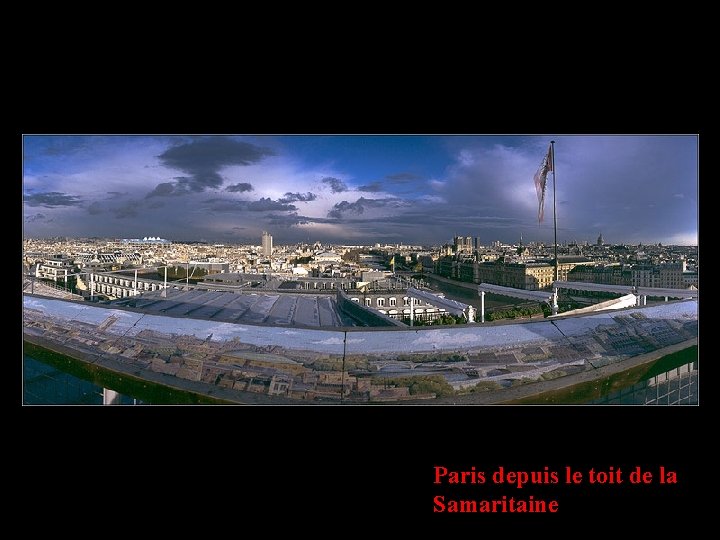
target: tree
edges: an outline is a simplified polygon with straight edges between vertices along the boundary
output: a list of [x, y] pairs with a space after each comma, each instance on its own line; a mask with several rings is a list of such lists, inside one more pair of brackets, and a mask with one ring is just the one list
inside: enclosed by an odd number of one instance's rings
[[440, 317], [440, 324], [447, 325], [453, 325], [457, 323], [457, 321], [455, 317], [451, 314], [445, 314]]

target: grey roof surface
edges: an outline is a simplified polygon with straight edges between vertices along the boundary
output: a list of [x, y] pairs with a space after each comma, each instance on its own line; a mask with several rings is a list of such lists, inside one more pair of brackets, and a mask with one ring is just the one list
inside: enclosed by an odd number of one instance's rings
[[296, 326], [333, 327], [343, 326], [343, 322], [334, 297], [303, 294], [237, 293], [231, 292], [195, 290], [185, 291], [168, 289], [166, 296], [163, 291], [148, 292], [139, 298], [125, 298], [114, 301], [111, 305], [132, 307], [148, 314], [205, 319], [223, 322]]

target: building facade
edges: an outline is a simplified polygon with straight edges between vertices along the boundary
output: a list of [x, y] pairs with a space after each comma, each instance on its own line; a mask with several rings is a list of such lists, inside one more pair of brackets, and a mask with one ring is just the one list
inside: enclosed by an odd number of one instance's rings
[[[374, 309], [387, 316], [396, 319], [410, 318], [410, 297], [406, 295], [406, 289], [389, 290], [375, 291], [364, 293], [358, 290], [346, 292], [351, 301], [363, 305], [368, 308]], [[426, 321], [434, 320], [447, 313], [445, 309], [436, 307], [420, 299], [416, 298], [413, 305], [413, 314], [414, 318]]]
[[[555, 268], [553, 263], [544, 261], [520, 263], [507, 263], [499, 260], [491, 262], [459, 261], [451, 257], [445, 257], [438, 260], [436, 266], [436, 271], [439, 275], [452, 278], [471, 283], [486, 283], [519, 289], [534, 290], [549, 289], [555, 280]], [[559, 257], [558, 272], [558, 279], [566, 281], [571, 270], [580, 265], [592, 264], [590, 260], [580, 257]]]
[[468, 254], [472, 254], [474, 250], [474, 242], [472, 236], [461, 237], [463, 236], [457, 236], [453, 238], [454, 246], [454, 252], [457, 254], [463, 253]]
[[272, 235], [265, 231], [263, 231], [261, 240], [262, 244], [262, 255], [266, 257], [272, 257], [273, 246], [272, 241], [273, 243]]
[[568, 273], [568, 281], [575, 282], [595, 283], [609, 285], [632, 286], [632, 271], [631, 266], [616, 264], [610, 265], [584, 265], [576, 267]]
[[677, 263], [669, 263], [653, 265], [635, 265], [632, 269], [632, 285], [639, 287], [674, 288], [684, 289], [698, 286], [697, 272], [688, 272], [685, 260]]
[[36, 266], [35, 276], [44, 279], [51, 279], [56, 282], [60, 279], [64, 281], [68, 274], [72, 274], [74, 270], [71, 257], [62, 256], [56, 256], [51, 259], [47, 259]]

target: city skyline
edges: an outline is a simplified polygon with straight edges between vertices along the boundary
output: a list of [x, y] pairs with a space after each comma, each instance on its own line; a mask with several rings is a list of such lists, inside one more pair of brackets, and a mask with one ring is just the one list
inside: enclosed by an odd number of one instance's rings
[[307, 240], [356, 244], [389, 243], [442, 244], [459, 235], [478, 236], [485, 245], [493, 241], [516, 242], [522, 233], [525, 242], [553, 242], [551, 175], [549, 179], [544, 222], [538, 225], [534, 175], [552, 139], [556, 141], [558, 241], [593, 241], [601, 233], [607, 243], [697, 244], [697, 136], [664, 136], [486, 136], [182, 136], [28, 136], [23, 138], [23, 216], [25, 237], [74, 236], [131, 237], [158, 236], [168, 239], [257, 244], [265, 229], [282, 245]]

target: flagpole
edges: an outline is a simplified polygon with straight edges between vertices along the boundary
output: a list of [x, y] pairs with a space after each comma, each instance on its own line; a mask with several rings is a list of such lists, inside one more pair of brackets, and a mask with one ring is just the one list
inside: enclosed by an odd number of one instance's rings
[[556, 204], [556, 183], [555, 158], [554, 147], [555, 141], [550, 141], [551, 145], [551, 163], [553, 175], [553, 203], [554, 225], [554, 246], [555, 268], [555, 281], [559, 281], [558, 261], [557, 246], [558, 248], [557, 237], [557, 227]]

